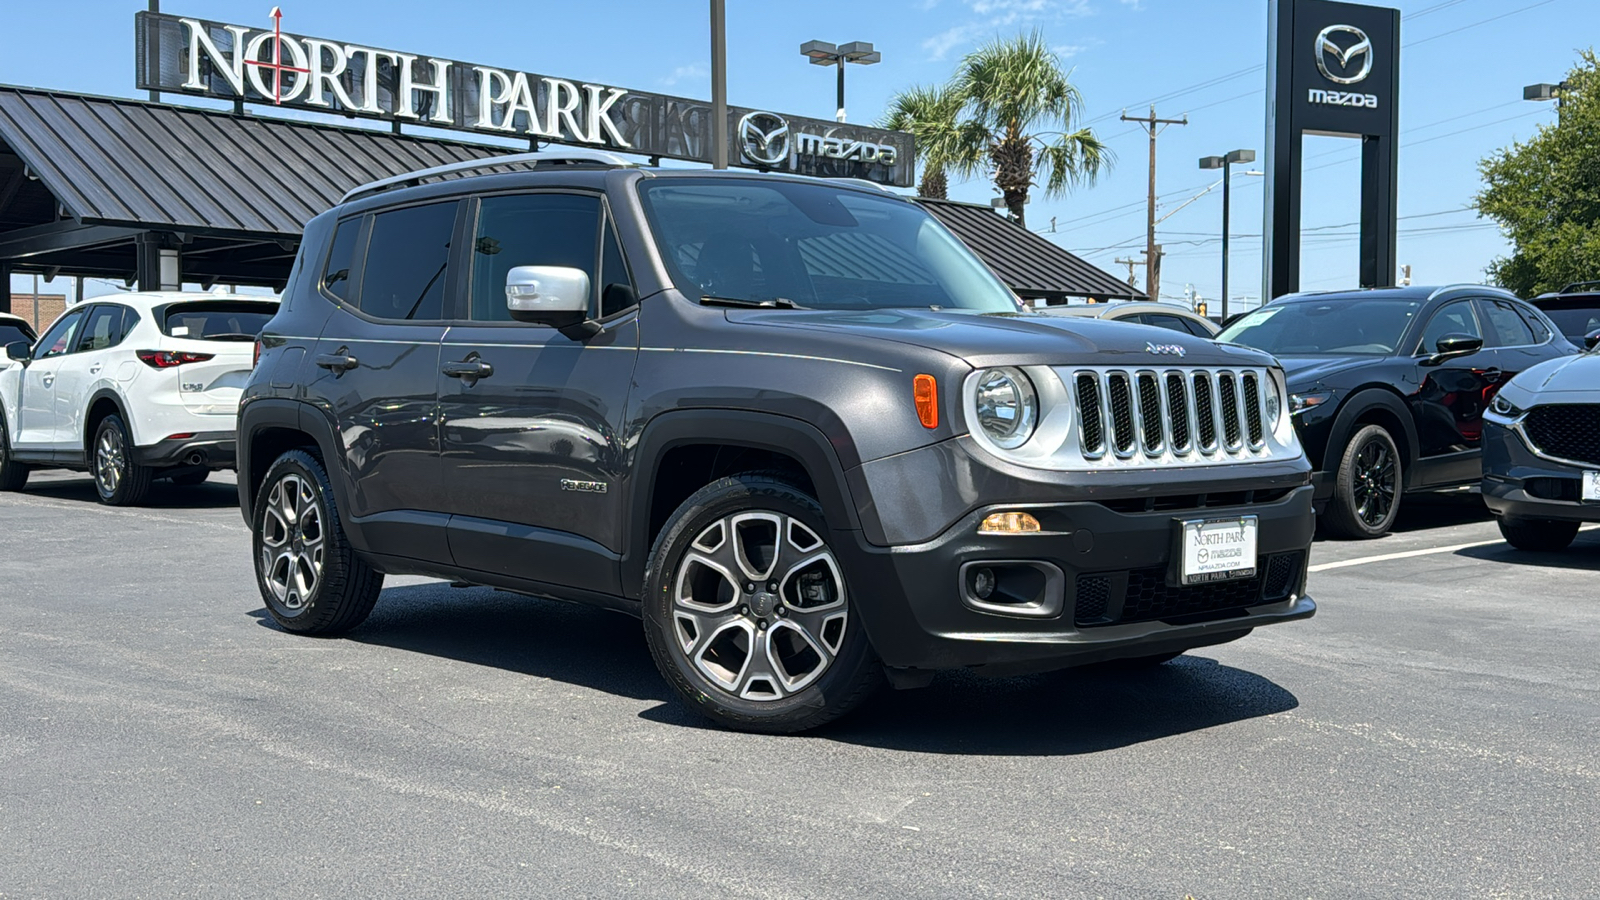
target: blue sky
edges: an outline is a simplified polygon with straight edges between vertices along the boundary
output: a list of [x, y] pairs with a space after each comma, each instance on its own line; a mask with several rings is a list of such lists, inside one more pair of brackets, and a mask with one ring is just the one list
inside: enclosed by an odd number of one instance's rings
[[[1087, 104], [1084, 118], [1116, 151], [1116, 166], [1096, 184], [1055, 200], [1036, 196], [1027, 211], [1031, 228], [1057, 231], [1050, 238], [1125, 277], [1112, 260], [1143, 249], [1147, 143], [1138, 127], [1117, 121], [1124, 108], [1139, 115], [1153, 98], [1162, 117], [1188, 115], [1191, 125], [1167, 129], [1159, 144], [1158, 184], [1164, 216], [1216, 180], [1195, 161], [1236, 148], [1263, 149], [1267, 1], [1252, 0], [812, 0], [804, 5], [728, 0], [730, 101], [827, 119], [833, 112], [833, 71], [807, 65], [797, 48], [805, 39], [873, 41], [884, 63], [848, 71], [850, 121], [876, 120], [896, 89], [947, 79], [962, 56], [984, 40], [1037, 27], [1070, 65]], [[1592, 0], [1398, 0], [1402, 11], [1400, 225], [1399, 257], [1419, 284], [1482, 280], [1484, 267], [1507, 248], [1497, 229], [1467, 209], [1479, 187], [1477, 160], [1554, 120], [1554, 106], [1520, 101], [1523, 84], [1558, 80], [1600, 31], [1600, 4]], [[413, 0], [336, 0], [301, 4], [284, 2], [285, 30], [427, 54], [693, 97], [709, 97], [707, 6], [705, 0], [430, 3]], [[133, 22], [143, 2], [9, 0], [5, 16], [10, 39], [0, 61], [0, 82], [133, 97]], [[1355, 231], [1359, 167], [1354, 142], [1314, 137], [1307, 148], [1303, 285], [1306, 289], [1354, 286], [1358, 267]], [[1187, 284], [1214, 301], [1220, 288], [1220, 191], [1211, 191], [1162, 223], [1161, 239], [1168, 249], [1162, 294], [1181, 297]], [[1235, 175], [1232, 290], [1241, 305], [1254, 305], [1260, 292], [1261, 179], [1239, 175]], [[164, 11], [247, 24], [266, 24], [267, 0], [164, 0]], [[980, 180], [952, 186], [954, 198], [987, 203], [994, 190]]]

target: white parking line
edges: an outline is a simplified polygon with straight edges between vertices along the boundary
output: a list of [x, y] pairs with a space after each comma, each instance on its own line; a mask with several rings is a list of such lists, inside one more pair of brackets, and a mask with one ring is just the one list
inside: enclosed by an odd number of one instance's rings
[[[1504, 543], [1503, 539], [1495, 539], [1440, 547], [1385, 554], [1313, 565], [1309, 567], [1308, 572], [1312, 573], [1379, 562], [1418, 557], [1428, 555], [1457, 552], [1461, 550]], [[1586, 525], [1580, 528], [1580, 533], [1600, 528], [1600, 525]]]

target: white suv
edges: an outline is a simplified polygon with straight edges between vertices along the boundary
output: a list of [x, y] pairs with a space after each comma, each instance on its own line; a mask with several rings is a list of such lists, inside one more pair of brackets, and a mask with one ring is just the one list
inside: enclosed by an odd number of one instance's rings
[[257, 335], [278, 310], [276, 299], [221, 294], [155, 293], [102, 297], [68, 309], [34, 345], [18, 340], [4, 348], [10, 364], [0, 371], [0, 490], [19, 490], [33, 467], [83, 469], [93, 473], [100, 500], [113, 506], [141, 503], [154, 478], [167, 478], [179, 485], [201, 484], [212, 470], [234, 467], [236, 418], [241, 390], [252, 368]]

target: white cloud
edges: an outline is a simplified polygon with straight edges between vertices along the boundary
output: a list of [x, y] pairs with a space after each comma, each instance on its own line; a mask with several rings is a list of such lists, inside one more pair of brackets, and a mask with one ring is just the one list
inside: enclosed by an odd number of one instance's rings
[[[928, 53], [931, 60], [942, 60], [953, 50], [971, 43], [984, 36], [1017, 27], [1030, 27], [1064, 19], [1093, 15], [1091, 0], [962, 0], [975, 18], [954, 26], [923, 41], [922, 46]], [[1085, 48], [1079, 46], [1067, 45], [1073, 53]], [[1064, 55], [1072, 55], [1057, 48]]]
[[699, 80], [709, 76], [708, 69], [702, 64], [696, 63], [677, 67], [667, 76], [659, 80], [664, 86], [673, 86], [683, 81]]
[[1128, 7], [1134, 11], [1143, 11], [1143, 0], [1118, 0], [1121, 4]]

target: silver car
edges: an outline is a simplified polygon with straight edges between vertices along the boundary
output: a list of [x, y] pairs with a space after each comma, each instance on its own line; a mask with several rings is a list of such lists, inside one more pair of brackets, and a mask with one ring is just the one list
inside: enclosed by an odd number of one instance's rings
[[1582, 522], [1600, 521], [1600, 355], [1591, 341], [1589, 352], [1546, 362], [1521, 373], [1501, 388], [1484, 417], [1482, 495], [1497, 518], [1504, 538], [1519, 550], [1552, 551], [1566, 548], [1574, 539]]
[[1036, 308], [1036, 312], [1046, 315], [1088, 317], [1161, 327], [1203, 338], [1213, 338], [1221, 330], [1217, 324], [1185, 307], [1164, 303], [1130, 301], [1112, 303], [1046, 307]]

